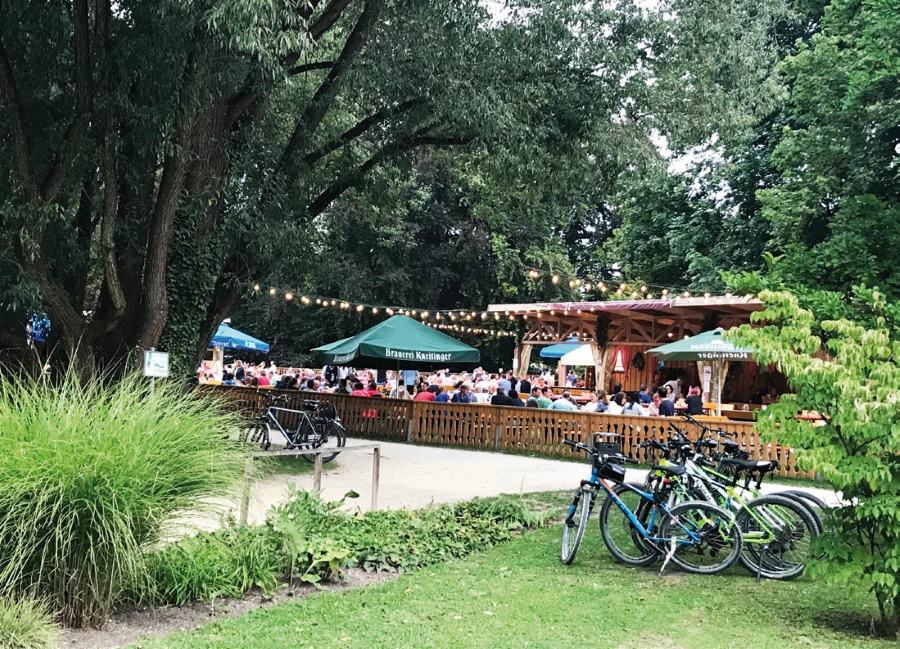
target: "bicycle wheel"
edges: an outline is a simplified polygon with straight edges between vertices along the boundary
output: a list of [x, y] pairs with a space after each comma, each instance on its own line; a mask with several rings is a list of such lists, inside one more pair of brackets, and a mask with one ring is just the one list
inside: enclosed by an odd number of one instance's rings
[[[603, 540], [612, 555], [620, 562], [637, 566], [646, 566], [652, 564], [657, 558], [657, 551], [644, 541], [640, 532], [612, 498], [607, 496], [600, 511], [600, 529]], [[615, 486], [613, 491], [628, 509], [646, 528], [656, 507], [623, 484]], [[643, 489], [643, 485], [636, 487]]]
[[[333, 452], [322, 453], [322, 464], [330, 462], [340, 453], [339, 449], [344, 447], [346, 443], [346, 435], [343, 427], [335, 421], [323, 418], [312, 419], [312, 431], [301, 441], [295, 444], [297, 448], [319, 449], [328, 450], [334, 449]], [[315, 462], [315, 454], [300, 456], [310, 462]]]
[[562, 534], [561, 562], [569, 566], [573, 562], [582, 541], [593, 506], [595, 493], [589, 486], [584, 486], [576, 490], [566, 518], [563, 523]]
[[259, 421], [255, 421], [247, 425], [242, 432], [242, 441], [259, 445], [262, 450], [268, 450], [271, 444], [270, 433], [270, 429], [267, 423]]
[[823, 500], [812, 494], [798, 490], [788, 490], [786, 491], [780, 491], [773, 495], [785, 496], [803, 504], [812, 515], [818, 524], [820, 534], [824, 532], [824, 523], [823, 512], [825, 512], [830, 508]]
[[776, 495], [786, 498], [793, 501], [805, 509], [813, 521], [815, 527], [816, 535], [821, 535], [824, 529], [822, 520], [815, 507], [811, 501], [806, 500], [794, 492], [778, 492]]
[[690, 573], [711, 575], [720, 573], [732, 566], [741, 557], [742, 537], [734, 516], [719, 506], [703, 501], [687, 501], [672, 508], [660, 527], [659, 536], [671, 540], [675, 545], [675, 550], [670, 559], [683, 570]]
[[744, 550], [740, 558], [741, 563], [751, 574], [770, 579], [789, 580], [802, 575], [809, 557], [812, 539], [818, 535], [815, 522], [805, 507], [790, 499], [775, 494], [757, 498], [747, 504], [736, 517], [744, 539]]

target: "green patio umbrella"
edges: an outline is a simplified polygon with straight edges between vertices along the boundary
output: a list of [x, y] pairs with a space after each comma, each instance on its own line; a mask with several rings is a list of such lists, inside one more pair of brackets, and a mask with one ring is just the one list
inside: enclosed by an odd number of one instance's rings
[[480, 351], [405, 315], [396, 315], [357, 335], [311, 350], [323, 364], [336, 365], [363, 366], [374, 369], [427, 369], [475, 367], [480, 361]]
[[711, 331], [705, 332], [692, 337], [674, 342], [648, 351], [648, 353], [663, 361], [714, 361], [718, 370], [717, 393], [718, 414], [721, 415], [721, 371], [725, 361], [752, 361], [753, 350], [749, 348], [736, 347], [733, 343], [723, 340], [722, 335], [726, 332], [721, 327]]

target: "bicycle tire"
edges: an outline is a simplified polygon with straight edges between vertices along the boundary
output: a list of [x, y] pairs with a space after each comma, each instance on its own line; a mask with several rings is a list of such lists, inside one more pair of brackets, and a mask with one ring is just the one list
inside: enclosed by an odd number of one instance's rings
[[268, 450], [271, 444], [270, 428], [268, 423], [258, 421], [253, 423], [251, 426], [248, 426], [248, 434], [247, 441], [253, 444], [259, 445], [262, 450]]
[[[656, 550], [644, 542], [639, 531], [611, 497], [607, 497], [601, 509], [599, 519], [601, 535], [609, 551], [617, 561], [633, 566], [648, 566], [658, 558]], [[649, 507], [645, 514], [642, 509], [642, 504], [650, 502], [622, 484], [614, 486], [613, 491], [637, 518], [636, 509], [645, 519], [638, 518], [645, 526], [651, 512], [656, 507]], [[637, 488], [643, 489], [643, 484]]]
[[[323, 418], [312, 419], [312, 424], [315, 438], [310, 441], [308, 433], [303, 441], [296, 443], [297, 448], [319, 449], [323, 447], [339, 449], [346, 446], [346, 435], [343, 427], [335, 421]], [[322, 454], [322, 464], [333, 461], [341, 451], [336, 449], [333, 453]], [[310, 462], [315, 462], [315, 454], [305, 454], [300, 456]]]
[[824, 527], [822, 519], [812, 501], [803, 498], [798, 492], [790, 491], [786, 491], [784, 492], [777, 492], [776, 495], [787, 498], [795, 502], [804, 508], [811, 517], [816, 527], [817, 535], [821, 535], [824, 531]]
[[584, 534], [592, 510], [595, 493], [591, 488], [585, 485], [576, 490], [566, 518], [563, 523], [562, 532], [561, 554], [560, 559], [563, 564], [570, 565], [574, 560], [583, 539]]
[[689, 545], [679, 545], [670, 559], [685, 572], [696, 574], [713, 575], [724, 572], [740, 559], [743, 545], [741, 531], [733, 514], [722, 508], [706, 501], [686, 501], [672, 508], [660, 527], [659, 536], [663, 538], [695, 538], [699, 536], [700, 542]]
[[[805, 569], [805, 564], [810, 555], [810, 542], [818, 535], [814, 521], [806, 508], [794, 500], [777, 495], [769, 495], [757, 498], [747, 504], [737, 515], [738, 524], [744, 536], [744, 549], [740, 558], [741, 563], [751, 574], [775, 580], [791, 580], [801, 575]], [[777, 529], [764, 529], [760, 519], [775, 520]], [[766, 528], [772, 524], [765, 522]]]

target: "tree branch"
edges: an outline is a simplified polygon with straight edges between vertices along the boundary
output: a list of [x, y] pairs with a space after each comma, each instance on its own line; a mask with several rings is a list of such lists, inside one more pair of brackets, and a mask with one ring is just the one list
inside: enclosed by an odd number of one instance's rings
[[320, 61], [296, 66], [287, 72], [290, 75], [295, 75], [305, 73], [310, 71], [330, 69], [335, 65], [335, 61]]
[[40, 187], [34, 172], [34, 165], [27, 134], [27, 128], [21, 101], [10, 61], [6, 49], [0, 35], [0, 95], [7, 105], [10, 116], [13, 146], [15, 153], [15, 167], [17, 176], [24, 189], [30, 203], [37, 205], [41, 203]]
[[332, 0], [317, 20], [309, 29], [310, 36], [317, 41], [329, 30], [333, 27], [343, 12], [350, 4], [351, 0]]
[[329, 205], [346, 191], [357, 184], [370, 170], [390, 157], [424, 146], [449, 146], [464, 145], [470, 143], [474, 138], [470, 138], [429, 135], [434, 126], [429, 126], [399, 141], [386, 146], [350, 173], [345, 175], [322, 192], [307, 208], [306, 212], [308, 217], [315, 217], [325, 210]]
[[41, 195], [45, 203], [52, 202], [66, 180], [69, 163], [79, 142], [86, 136], [90, 122], [92, 83], [87, 0], [73, 0], [73, 34], [74, 68], [76, 99], [73, 117], [54, 156], [53, 161], [41, 185]]
[[101, 83], [106, 98], [110, 105], [104, 107], [99, 143], [100, 155], [100, 170], [103, 187], [103, 200], [101, 218], [101, 253], [107, 290], [113, 308], [96, 326], [105, 332], [112, 329], [125, 312], [126, 300], [120, 280], [115, 238], [119, 201], [118, 170], [118, 108], [114, 95], [116, 73], [113, 67], [113, 52], [109, 32], [111, 8], [108, 0], [97, 0], [96, 27], [103, 46], [100, 61], [103, 72]]
[[[288, 185], [292, 184], [300, 170], [299, 157], [305, 150], [311, 137], [315, 132], [324, 117], [330, 109], [342, 83], [344, 75], [351, 69], [357, 57], [364, 47], [367, 41], [381, 7], [382, 0], [367, 0], [364, 8], [333, 67], [314, 95], [305, 112], [303, 118], [298, 121], [276, 169], [278, 176], [282, 176]], [[334, 0], [332, 6], [341, 1]]]
[[[349, 5], [352, 0], [333, 0], [325, 9], [320, 17], [308, 28], [308, 32], [312, 40], [316, 42], [335, 25], [342, 13]], [[282, 62], [285, 67], [292, 67], [300, 58], [303, 52], [293, 52], [284, 57]], [[318, 6], [318, 0], [314, 3]]]
[[320, 148], [304, 157], [303, 161], [307, 166], [311, 166], [330, 153], [342, 147], [360, 136], [374, 126], [384, 122], [389, 119], [425, 102], [422, 98], [417, 98], [392, 107], [387, 107], [380, 109]]

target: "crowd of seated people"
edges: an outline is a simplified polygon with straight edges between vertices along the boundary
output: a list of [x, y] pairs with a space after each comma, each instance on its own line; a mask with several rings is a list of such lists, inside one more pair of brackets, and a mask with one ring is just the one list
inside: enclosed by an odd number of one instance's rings
[[[280, 368], [274, 365], [247, 363], [237, 360], [221, 368], [205, 362], [198, 370], [200, 382], [236, 386], [344, 394], [360, 397], [387, 397], [428, 401], [576, 411], [638, 416], [674, 416], [677, 411], [694, 415], [703, 414], [704, 406], [699, 387], [690, 387], [686, 395], [682, 394], [682, 378], [669, 381], [660, 386], [641, 385], [638, 391], [626, 394], [617, 383], [608, 395], [604, 390], [581, 391], [578, 399], [566, 388], [559, 394], [553, 392], [554, 374], [549, 372], [517, 379], [512, 372], [491, 373], [479, 368], [471, 372], [454, 372], [443, 370], [417, 374], [407, 386], [402, 375], [387, 370], [380, 385], [376, 371], [327, 366], [318, 370], [303, 368]], [[769, 403], [777, 402], [777, 394], [774, 390], [766, 396]], [[580, 382], [570, 373], [567, 377], [567, 384]]]

